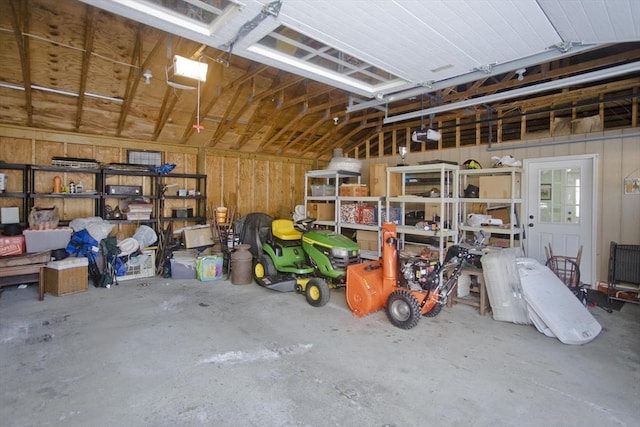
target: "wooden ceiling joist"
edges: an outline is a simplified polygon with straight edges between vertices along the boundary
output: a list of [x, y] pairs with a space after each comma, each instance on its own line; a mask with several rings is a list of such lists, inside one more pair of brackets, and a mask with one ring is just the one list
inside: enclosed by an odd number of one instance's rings
[[28, 1], [14, 0], [10, 0], [11, 12], [11, 22], [19, 53], [22, 72], [23, 84], [25, 95], [25, 108], [27, 115], [27, 126], [33, 126], [33, 108], [31, 82], [31, 73], [30, 68], [31, 60], [29, 54], [29, 38], [24, 35], [29, 33], [29, 28]]
[[80, 77], [80, 83], [78, 93], [77, 106], [77, 110], [75, 122], [75, 128], [77, 132], [80, 129], [86, 89], [89, 66], [90, 64], [93, 51], [93, 45], [95, 29], [94, 28], [96, 9], [87, 5], [85, 8], [85, 24], [83, 45], [84, 45]]

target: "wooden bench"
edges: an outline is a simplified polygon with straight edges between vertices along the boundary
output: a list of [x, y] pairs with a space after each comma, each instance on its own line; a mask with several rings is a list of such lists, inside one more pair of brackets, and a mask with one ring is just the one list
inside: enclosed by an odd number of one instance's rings
[[[41, 302], [44, 298], [45, 283], [44, 276], [44, 270], [47, 264], [41, 263], [37, 264], [32, 264], [8, 267], [0, 267], [0, 278], [8, 277], [15, 278], [22, 276], [34, 274], [38, 274], [39, 295], [39, 299]], [[20, 278], [17, 280], [12, 280], [5, 282], [4, 281], [0, 283], [0, 287], [9, 285], [22, 284], [20, 283], [34, 281], [28, 278]]]
[[[38, 294], [40, 302], [44, 299], [45, 285], [45, 270], [46, 264], [50, 259], [50, 251], [3, 257], [0, 258], [0, 287], [25, 283], [38, 282]], [[9, 280], [1, 280], [7, 278]]]
[[476, 296], [471, 294], [464, 297], [457, 297], [458, 287], [458, 282], [454, 287], [450, 296], [447, 302], [447, 306], [450, 307], [455, 303], [459, 303], [472, 306], [478, 308], [480, 315], [485, 315], [490, 309], [487, 293], [486, 286], [483, 275], [482, 269], [472, 268], [467, 267], [462, 270], [461, 276], [467, 275], [468, 276], [476, 276], [479, 288]]

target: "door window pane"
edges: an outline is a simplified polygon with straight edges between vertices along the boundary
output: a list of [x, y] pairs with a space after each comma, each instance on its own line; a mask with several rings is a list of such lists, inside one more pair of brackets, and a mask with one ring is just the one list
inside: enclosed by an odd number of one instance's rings
[[538, 216], [541, 223], [567, 224], [579, 224], [580, 220], [580, 178], [581, 172], [579, 168], [570, 168], [566, 169], [547, 169], [539, 171], [538, 200], [539, 209]]

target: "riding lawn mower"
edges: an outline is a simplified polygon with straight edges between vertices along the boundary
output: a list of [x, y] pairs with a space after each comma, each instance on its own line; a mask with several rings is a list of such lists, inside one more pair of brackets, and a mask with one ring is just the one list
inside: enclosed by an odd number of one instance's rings
[[404, 329], [411, 329], [417, 325], [421, 316], [433, 317], [439, 314], [448, 297], [454, 288], [465, 262], [478, 265], [481, 253], [474, 253], [471, 248], [461, 245], [453, 245], [448, 249], [443, 264], [439, 260], [416, 257], [407, 259], [400, 262], [397, 247], [397, 232], [395, 223], [384, 223], [382, 227], [382, 256], [380, 260], [351, 265], [347, 269], [346, 290], [347, 302], [355, 316], [360, 317], [384, 308], [390, 321], [394, 326]]
[[330, 299], [330, 287], [344, 286], [347, 266], [360, 262], [360, 250], [358, 245], [347, 237], [333, 231], [313, 229], [314, 218], [306, 218], [301, 220], [276, 219], [271, 222], [271, 232], [253, 263], [253, 276], [258, 284], [267, 288], [283, 292], [295, 291], [304, 294], [309, 304], [316, 307], [324, 306]]

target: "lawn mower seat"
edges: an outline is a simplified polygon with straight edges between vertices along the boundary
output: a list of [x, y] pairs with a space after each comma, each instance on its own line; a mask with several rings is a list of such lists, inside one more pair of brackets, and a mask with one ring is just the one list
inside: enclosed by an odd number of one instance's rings
[[284, 219], [275, 219], [272, 223], [272, 233], [275, 238], [283, 241], [287, 241], [300, 240], [302, 237], [302, 232], [295, 229], [292, 220]]

